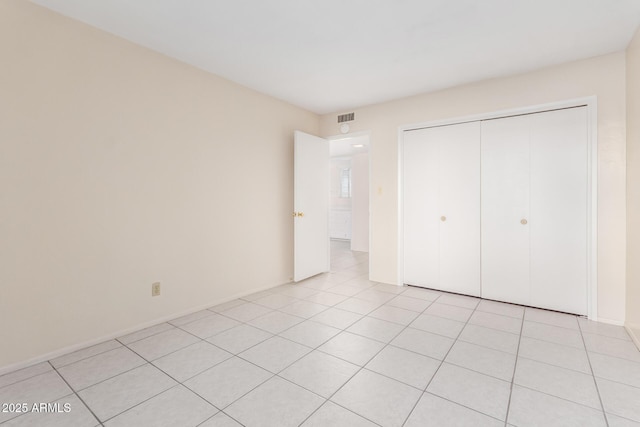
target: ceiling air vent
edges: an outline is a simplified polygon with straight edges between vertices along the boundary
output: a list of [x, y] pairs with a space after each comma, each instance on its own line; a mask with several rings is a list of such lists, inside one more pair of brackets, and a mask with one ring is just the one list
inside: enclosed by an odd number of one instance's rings
[[352, 112], [352, 113], [343, 114], [338, 116], [338, 123], [341, 123], [353, 121], [355, 117], [355, 113]]

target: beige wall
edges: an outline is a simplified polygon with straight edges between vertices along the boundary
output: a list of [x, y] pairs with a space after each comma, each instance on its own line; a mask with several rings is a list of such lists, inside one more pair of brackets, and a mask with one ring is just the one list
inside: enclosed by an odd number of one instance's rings
[[[0, 368], [113, 334], [254, 290], [288, 282], [292, 272], [293, 129], [319, 133], [319, 116], [252, 91], [21, 0], [0, 1], [0, 273]], [[151, 282], [162, 282], [162, 297], [150, 297]]]
[[[398, 166], [398, 127], [403, 125], [491, 112], [596, 95], [598, 108], [599, 199], [598, 204], [598, 316], [604, 320], [623, 322], [625, 315], [625, 53], [621, 52], [591, 59], [566, 64], [521, 75], [490, 80], [371, 106], [355, 109], [356, 120], [351, 127], [353, 132], [371, 130], [371, 180], [372, 190], [371, 279], [394, 284], [397, 280]], [[339, 134], [335, 113], [322, 116], [321, 129], [322, 135], [327, 136]]]
[[627, 135], [627, 265], [627, 325], [633, 330], [640, 346], [640, 30], [638, 30], [627, 50]]
[[365, 252], [369, 252], [369, 157], [368, 153], [360, 153], [352, 156], [352, 227], [351, 250]]

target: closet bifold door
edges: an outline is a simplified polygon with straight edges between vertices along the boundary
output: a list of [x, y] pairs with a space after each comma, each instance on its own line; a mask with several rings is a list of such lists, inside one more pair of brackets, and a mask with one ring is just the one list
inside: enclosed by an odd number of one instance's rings
[[483, 121], [481, 132], [481, 159], [482, 171], [481, 175], [482, 259], [482, 297], [502, 301], [528, 305], [530, 303], [529, 240], [530, 227], [529, 223], [530, 143], [528, 128], [528, 116], [517, 116], [506, 118]]
[[439, 157], [438, 136], [429, 129], [405, 131], [403, 146], [403, 219], [404, 283], [419, 286], [431, 288], [439, 288], [439, 218], [440, 214], [439, 201]]
[[406, 131], [404, 135], [403, 156], [403, 223], [404, 283], [475, 296], [480, 294], [480, 122], [468, 123]]
[[587, 107], [578, 107], [530, 115], [531, 165], [531, 242], [531, 301], [530, 305], [559, 311], [584, 315], [588, 313], [587, 263], [587, 192], [588, 160]]
[[483, 121], [481, 134], [482, 188], [482, 297], [577, 314], [587, 314], [587, 213], [588, 143], [586, 106]]

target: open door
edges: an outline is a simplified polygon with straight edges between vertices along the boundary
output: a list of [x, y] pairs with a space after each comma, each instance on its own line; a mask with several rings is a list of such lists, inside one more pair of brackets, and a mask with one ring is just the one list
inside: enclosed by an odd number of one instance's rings
[[312, 276], [329, 271], [330, 267], [329, 244], [329, 168], [329, 141], [300, 131], [294, 131], [294, 281], [298, 282]]

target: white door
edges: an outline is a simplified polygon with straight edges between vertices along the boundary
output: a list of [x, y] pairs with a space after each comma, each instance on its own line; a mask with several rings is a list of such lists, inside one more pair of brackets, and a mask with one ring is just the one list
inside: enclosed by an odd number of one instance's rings
[[404, 283], [471, 295], [480, 295], [480, 199], [479, 122], [447, 126], [435, 127], [405, 132], [403, 142], [403, 233]]
[[437, 132], [433, 128], [423, 129], [404, 132], [403, 147], [403, 250], [404, 257], [403, 276], [404, 283], [414, 285], [431, 288], [439, 288], [439, 220], [440, 215], [439, 204], [439, 152]]
[[530, 217], [531, 237], [531, 305], [550, 309], [578, 314], [587, 314], [588, 303], [587, 288], [587, 193], [588, 159], [587, 108], [581, 107], [530, 115], [531, 163], [531, 179], [530, 183], [531, 199]]
[[529, 164], [529, 141], [528, 124], [529, 116], [518, 116], [507, 118], [482, 121], [481, 161], [482, 165], [481, 184], [482, 200], [481, 204], [482, 226], [482, 297], [497, 300], [528, 305], [530, 300], [529, 243], [530, 218], [529, 211], [529, 181], [530, 177]]
[[440, 143], [440, 177], [439, 181], [440, 217], [440, 288], [453, 292], [476, 296], [481, 296], [480, 278], [480, 122], [473, 122], [450, 126], [442, 127], [443, 136]]
[[330, 172], [329, 141], [295, 130], [294, 138], [294, 281], [300, 281], [312, 276], [329, 271], [330, 266], [329, 247], [329, 192]]
[[482, 127], [482, 297], [578, 314], [587, 314], [587, 223], [588, 163], [587, 112], [585, 107], [581, 107], [485, 121]]

